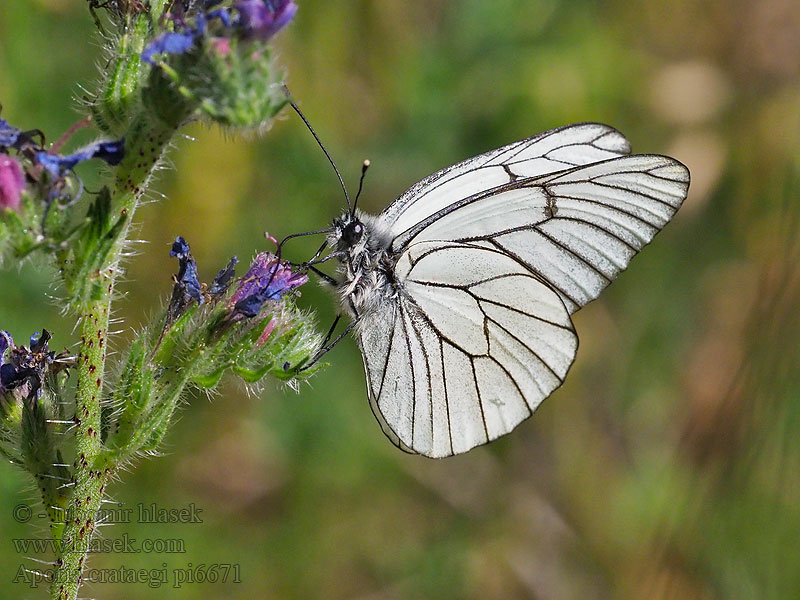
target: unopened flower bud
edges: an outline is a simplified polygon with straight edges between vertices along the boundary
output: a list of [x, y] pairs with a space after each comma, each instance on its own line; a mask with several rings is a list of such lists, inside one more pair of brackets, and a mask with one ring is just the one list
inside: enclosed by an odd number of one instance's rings
[[0, 210], [5, 209], [18, 210], [20, 205], [21, 195], [25, 185], [25, 178], [21, 167], [17, 160], [6, 154], [0, 154]]

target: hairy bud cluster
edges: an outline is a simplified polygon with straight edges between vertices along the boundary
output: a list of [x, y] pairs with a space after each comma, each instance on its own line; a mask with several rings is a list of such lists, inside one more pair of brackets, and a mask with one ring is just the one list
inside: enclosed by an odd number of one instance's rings
[[[230, 3], [212, 0], [184, 12], [170, 15], [166, 22], [168, 28], [145, 47], [141, 55], [142, 61], [155, 67], [150, 78], [150, 94], [145, 100], [155, 108], [162, 106], [165, 98], [170, 97], [170, 102], [175, 104], [174, 89], [178, 91], [184, 103], [200, 114], [224, 126], [236, 129], [265, 129], [286, 101], [278, 86], [282, 78], [271, 60], [269, 40], [291, 21], [298, 7], [291, 0], [238, 0]], [[171, 90], [165, 86], [167, 82], [173, 86]]]
[[[235, 279], [236, 256], [214, 278], [210, 284], [200, 282], [196, 263], [185, 238], [177, 237], [169, 254], [179, 261], [178, 273], [174, 277], [173, 293], [164, 314], [161, 328], [143, 332], [132, 346], [125, 360], [114, 392], [107, 405], [109, 431], [107, 444], [119, 461], [138, 453], [156, 450], [184, 390], [193, 387], [209, 390], [215, 387], [227, 371], [235, 374], [247, 384], [255, 384], [267, 375], [283, 380], [297, 380], [297, 368], [308, 362], [320, 346], [320, 338], [309, 316], [295, 308], [292, 299], [295, 290], [309, 279], [304, 273], [298, 273], [269, 253], [258, 254], [244, 277]], [[302, 372], [303, 377], [311, 375], [313, 368]]]

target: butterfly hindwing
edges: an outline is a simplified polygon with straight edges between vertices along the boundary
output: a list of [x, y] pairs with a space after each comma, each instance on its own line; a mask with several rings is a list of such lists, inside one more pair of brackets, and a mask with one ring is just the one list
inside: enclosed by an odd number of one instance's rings
[[499, 251], [468, 244], [417, 243], [408, 248], [397, 264], [399, 296], [383, 317], [376, 315], [360, 327], [359, 341], [364, 357], [371, 403], [388, 436], [399, 446], [434, 458], [461, 453], [506, 434], [533, 412], [540, 402], [562, 383], [577, 351], [577, 339], [567, 311], [557, 293], [517, 262]]

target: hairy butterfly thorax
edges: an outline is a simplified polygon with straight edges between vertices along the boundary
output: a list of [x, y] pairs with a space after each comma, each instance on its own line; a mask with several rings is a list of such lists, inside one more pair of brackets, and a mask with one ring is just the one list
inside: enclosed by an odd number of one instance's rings
[[342, 304], [351, 316], [362, 315], [371, 311], [375, 305], [396, 293], [395, 283], [392, 275], [395, 261], [390, 253], [391, 237], [379, 218], [356, 211], [356, 214], [346, 213], [334, 221], [333, 230], [329, 237], [329, 243], [339, 254], [339, 272], [341, 276], [337, 289]]

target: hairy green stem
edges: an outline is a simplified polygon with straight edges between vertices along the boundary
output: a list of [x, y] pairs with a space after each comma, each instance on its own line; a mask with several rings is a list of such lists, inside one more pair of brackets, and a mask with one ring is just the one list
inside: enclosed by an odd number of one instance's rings
[[73, 492], [64, 517], [64, 527], [59, 546], [55, 574], [51, 584], [51, 597], [63, 600], [73, 600], [77, 595], [82, 570], [96, 524], [95, 519], [111, 469], [97, 464], [103, 450], [100, 440], [100, 403], [102, 392], [111, 294], [114, 280], [113, 270], [109, 269], [103, 276], [108, 283], [104, 294], [85, 308], [81, 326], [81, 351], [78, 372], [78, 389], [75, 420], [77, 425], [76, 438], [76, 457], [74, 465]]
[[144, 47], [150, 25], [148, 18], [140, 17], [134, 19], [117, 40], [115, 57], [110, 60], [101, 95], [91, 108], [97, 127], [107, 133], [117, 135], [121, 133], [138, 99], [141, 72], [144, 67], [140, 59], [140, 55]]

